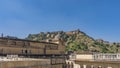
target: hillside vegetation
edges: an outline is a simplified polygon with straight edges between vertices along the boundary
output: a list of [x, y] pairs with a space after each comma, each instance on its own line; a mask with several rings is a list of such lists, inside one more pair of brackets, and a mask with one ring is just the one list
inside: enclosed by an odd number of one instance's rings
[[119, 46], [120, 48], [120, 43], [117, 43], [113, 42], [115, 43], [110, 43], [107, 41], [101, 40], [103, 39], [98, 39], [96, 40], [86, 34], [78, 29], [78, 30], [71, 31], [67, 32], [61, 31], [52, 32], [48, 32], [44, 33], [46, 32], [41, 32], [37, 34], [29, 34], [27, 38], [25, 39], [31, 40], [38, 41], [50, 39], [60, 38], [60, 39], [64, 40], [66, 47], [66, 51], [74, 51], [78, 53], [85, 52], [93, 52], [108, 53], [120, 53], [120, 49]]

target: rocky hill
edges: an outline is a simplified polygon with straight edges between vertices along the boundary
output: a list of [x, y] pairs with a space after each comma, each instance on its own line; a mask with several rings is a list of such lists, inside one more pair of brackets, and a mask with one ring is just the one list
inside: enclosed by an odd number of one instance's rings
[[107, 41], [101, 40], [103, 39], [98, 39], [96, 40], [86, 34], [78, 29], [78, 30], [71, 31], [67, 32], [61, 31], [52, 32], [48, 32], [44, 33], [46, 32], [41, 32], [37, 34], [29, 34], [27, 38], [25, 39], [31, 40], [38, 41], [50, 39], [59, 39], [57, 38], [64, 40], [66, 47], [66, 51], [74, 51], [78, 53], [85, 52], [93, 52], [108, 53], [120, 53], [120, 49], [119, 46], [120, 48], [120, 43], [116, 43], [114, 42], [115, 43], [110, 43]]

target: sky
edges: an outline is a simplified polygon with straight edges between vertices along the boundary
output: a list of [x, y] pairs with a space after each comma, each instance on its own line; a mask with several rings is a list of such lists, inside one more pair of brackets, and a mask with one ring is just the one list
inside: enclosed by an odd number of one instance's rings
[[34, 34], [42, 32], [46, 32], [59, 31], [63, 30], [64, 31], [70, 31], [74, 30], [79, 29], [84, 32], [91, 37], [95, 38], [96, 39], [103, 39], [107, 41], [114, 42], [120, 42], [120, 4], [120, 0], [0, 0], [0, 33], [3, 33], [5, 37], [6, 35], [15, 36], [16, 36], [20, 38], [24, 38], [28, 36], [28, 34]]

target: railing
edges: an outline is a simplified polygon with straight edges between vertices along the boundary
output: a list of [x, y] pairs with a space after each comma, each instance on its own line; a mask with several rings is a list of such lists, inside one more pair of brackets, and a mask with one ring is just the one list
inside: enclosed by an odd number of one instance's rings
[[93, 55], [93, 59], [97, 61], [97, 60], [101, 61], [99, 60], [104, 61], [120, 61], [120, 54], [104, 54], [100, 53], [102, 54], [95, 54]]
[[88, 54], [90, 55], [84, 54], [72, 54], [69, 56], [69, 60], [83, 60], [96, 61], [120, 61], [120, 54], [110, 54], [98, 53], [99, 54], [95, 53], [97, 54], [90, 54], [92, 55]]

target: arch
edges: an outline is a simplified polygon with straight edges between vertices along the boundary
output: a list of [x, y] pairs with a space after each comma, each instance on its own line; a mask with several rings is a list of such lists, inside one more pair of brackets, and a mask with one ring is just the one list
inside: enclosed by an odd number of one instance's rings
[[62, 68], [67, 68], [67, 63], [66, 61], [65, 64], [64, 63]]
[[68, 62], [67, 68], [70, 68], [70, 62]]
[[72, 61], [71, 64], [71, 68], [74, 68], [74, 65]]

